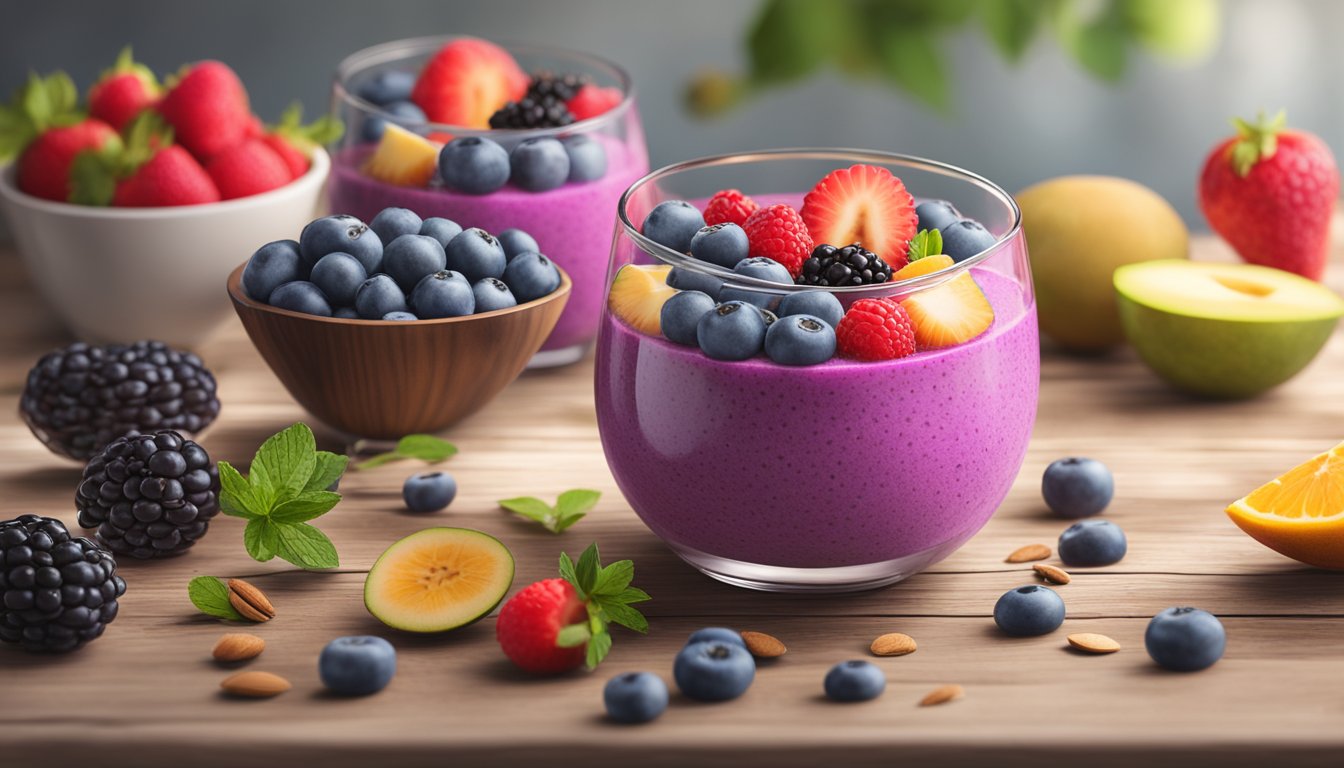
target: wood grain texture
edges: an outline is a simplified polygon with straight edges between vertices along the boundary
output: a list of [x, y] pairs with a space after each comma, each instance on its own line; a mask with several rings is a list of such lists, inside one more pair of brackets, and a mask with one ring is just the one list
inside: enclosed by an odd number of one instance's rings
[[[1337, 333], [1316, 362], [1298, 378], [1255, 402], [1210, 404], [1172, 393], [1127, 352], [1087, 360], [1045, 353], [1039, 417], [1025, 466], [1000, 511], [972, 542], [930, 571], [890, 588], [838, 598], [757, 594], [722, 585], [692, 571], [664, 549], [623, 502], [602, 459], [591, 398], [591, 364], [524, 374], [494, 401], [446, 433], [462, 451], [445, 465], [462, 489], [449, 511], [426, 517], [403, 512], [399, 490], [410, 463], [348, 474], [340, 486], [347, 499], [319, 522], [342, 552], [342, 569], [321, 575], [297, 572], [282, 563], [255, 564], [242, 552], [241, 521], [224, 517], [189, 555], [162, 562], [122, 564], [129, 590], [106, 636], [73, 656], [43, 659], [0, 647], [0, 751], [5, 766], [66, 765], [93, 753], [107, 766], [214, 766], [312, 764], [324, 766], [562, 765], [775, 766], [842, 765], [1335, 766], [1344, 752], [1344, 575], [1312, 570], [1281, 557], [1242, 535], [1221, 511], [1228, 501], [1339, 440], [1344, 417], [1344, 335]], [[639, 584], [653, 594], [647, 637], [618, 629], [613, 653], [600, 671], [535, 681], [513, 671], [494, 643], [494, 618], [436, 638], [390, 632], [367, 614], [360, 600], [364, 571], [391, 541], [431, 524], [479, 528], [505, 540], [519, 561], [515, 588], [552, 575], [559, 550], [575, 553], [595, 539], [608, 559], [633, 557]], [[1039, 497], [1039, 477], [1048, 462], [1065, 454], [1093, 455], [1114, 469], [1118, 494], [1106, 516], [1127, 529], [1131, 551], [1119, 565], [1100, 569], [1069, 568], [1073, 583], [1057, 587], [1070, 613], [1062, 629], [1042, 638], [1006, 639], [992, 627], [991, 608], [1003, 590], [1038, 581], [1029, 564], [1005, 564], [1006, 555], [1028, 543], [1054, 544], [1067, 522], [1048, 516]], [[770, 633], [788, 645], [788, 655], [762, 664], [754, 686], [740, 702], [702, 706], [676, 696], [663, 719], [644, 727], [616, 727], [601, 718], [601, 688], [616, 672], [646, 668], [671, 680], [671, 658], [687, 634], [710, 623]], [[75, 522], [71, 500], [80, 469], [44, 452], [13, 413], [27, 365], [61, 336], [19, 281], [0, 279], [0, 499], [5, 517], [33, 511]], [[245, 463], [262, 438], [304, 416], [236, 326], [202, 350], [218, 377], [224, 413], [202, 440], [215, 458]], [[268, 701], [235, 701], [218, 695], [219, 681], [234, 670], [210, 660], [212, 644], [230, 627], [192, 611], [185, 582], [198, 574], [247, 577], [271, 596], [278, 616], [264, 625], [242, 627], [266, 639], [266, 652], [243, 668], [274, 672], [293, 682], [294, 689]], [[1147, 618], [1174, 604], [1196, 604], [1222, 616], [1229, 633], [1227, 656], [1207, 672], [1181, 676], [1155, 668], [1142, 649]], [[328, 639], [350, 633], [381, 633], [399, 648], [399, 674], [387, 692], [349, 701], [324, 695], [316, 675], [316, 656]], [[499, 511], [496, 500], [524, 494], [550, 497], [577, 485], [605, 492], [591, 516], [559, 538]], [[821, 698], [821, 679], [831, 664], [849, 658], [870, 658], [888, 673], [888, 692], [876, 702], [838, 707]], [[919, 651], [904, 657], [872, 658], [867, 645], [888, 631], [910, 634]], [[1090, 656], [1068, 648], [1068, 633], [1103, 633], [1123, 645], [1114, 655]], [[965, 698], [935, 707], [916, 706], [926, 693], [949, 682], [964, 686]], [[1226, 259], [1223, 248], [1203, 239], [1199, 254]], [[323, 448], [341, 448], [337, 434], [318, 429]]]

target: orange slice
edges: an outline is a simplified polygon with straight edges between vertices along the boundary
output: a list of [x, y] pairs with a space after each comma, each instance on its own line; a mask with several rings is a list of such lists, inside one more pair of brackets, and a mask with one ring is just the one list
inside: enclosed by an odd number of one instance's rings
[[1230, 505], [1225, 513], [1247, 534], [1269, 548], [1298, 561], [1322, 568], [1344, 570], [1344, 442], [1288, 471]]
[[932, 273], [951, 266], [956, 262], [949, 256], [940, 254], [925, 257], [909, 263], [895, 272], [892, 276], [892, 281], [902, 280], [921, 276]]
[[[993, 309], [978, 285], [969, 273], [963, 273], [942, 285], [914, 294], [901, 302], [909, 315], [914, 326], [917, 345], [919, 349], [934, 349], [952, 346], [971, 340], [989, 328], [994, 319]], [[915, 262], [912, 266], [937, 257], [929, 257]]]
[[613, 313], [632, 327], [648, 335], [661, 336], [661, 309], [666, 300], [676, 293], [676, 289], [665, 284], [671, 267], [666, 265], [643, 265], [627, 264], [620, 269], [613, 281], [608, 296], [608, 305]]

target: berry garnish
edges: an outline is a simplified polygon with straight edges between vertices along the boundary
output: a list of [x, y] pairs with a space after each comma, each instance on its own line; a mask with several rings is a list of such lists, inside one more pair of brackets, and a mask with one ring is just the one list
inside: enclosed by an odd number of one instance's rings
[[758, 210], [749, 216], [742, 226], [747, 233], [751, 255], [767, 257], [783, 265], [795, 279], [801, 274], [803, 264], [813, 249], [813, 240], [803, 219], [797, 211], [785, 204], [777, 204]]
[[851, 286], [888, 282], [892, 275], [891, 267], [877, 255], [856, 244], [838, 248], [825, 243], [816, 247], [802, 265], [801, 272], [796, 278], [796, 284], [828, 287]]
[[883, 298], [860, 299], [850, 307], [836, 328], [837, 348], [842, 356], [869, 361], [897, 359], [912, 354], [916, 349], [915, 329], [905, 309], [895, 301]]
[[554, 99], [538, 99], [529, 95], [516, 102], [508, 102], [489, 117], [489, 126], [493, 129], [532, 129], [564, 126], [574, 122], [574, 116], [562, 101]]
[[839, 169], [826, 176], [805, 196], [801, 213], [813, 240], [817, 242], [847, 244], [856, 243], [877, 254], [895, 270], [905, 265], [908, 242], [918, 232], [914, 201], [901, 180], [884, 168], [867, 165], [857, 165], [847, 169]]
[[708, 202], [704, 210], [703, 215], [706, 225], [713, 225], [723, 223], [733, 223], [743, 227], [749, 217], [761, 207], [751, 198], [736, 189], [726, 189], [715, 193]]
[[617, 88], [596, 86], [591, 84], [582, 86], [574, 97], [566, 101], [566, 105], [576, 120], [584, 120], [601, 115], [619, 105], [624, 98], [623, 92]]
[[527, 95], [537, 101], [555, 100], [561, 102], [566, 102], [575, 98], [588, 81], [585, 77], [573, 74], [558, 75], [547, 71], [540, 71], [533, 74], [528, 88]]
[[530, 81], [508, 52], [493, 43], [473, 38], [459, 38], [446, 43], [426, 64], [419, 76], [412, 92], [412, 100], [432, 122], [476, 128], [487, 128], [491, 116], [507, 102], [522, 99]]

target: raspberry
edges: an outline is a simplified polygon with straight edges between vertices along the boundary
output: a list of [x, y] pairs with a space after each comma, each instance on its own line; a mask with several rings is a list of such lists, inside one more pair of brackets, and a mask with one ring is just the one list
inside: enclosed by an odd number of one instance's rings
[[861, 299], [853, 304], [842, 318], [836, 329], [838, 351], [844, 356], [861, 360], [873, 361], [895, 359], [910, 355], [915, 351], [916, 343], [914, 327], [905, 309], [896, 301], [889, 299]]
[[565, 103], [576, 120], [583, 120], [598, 116], [614, 108], [621, 103], [624, 98], [624, 94], [619, 88], [601, 87], [591, 84], [587, 84], [580, 87], [576, 95]]
[[706, 206], [703, 215], [706, 225], [710, 226], [721, 223], [733, 223], [743, 227], [749, 217], [759, 209], [759, 205], [748, 196], [736, 189], [727, 189], [715, 193]]
[[795, 279], [801, 274], [802, 265], [813, 249], [813, 242], [804, 221], [797, 211], [785, 204], [778, 204], [757, 210], [749, 216], [743, 226], [748, 238], [751, 256], [762, 256], [775, 260], [784, 266]]

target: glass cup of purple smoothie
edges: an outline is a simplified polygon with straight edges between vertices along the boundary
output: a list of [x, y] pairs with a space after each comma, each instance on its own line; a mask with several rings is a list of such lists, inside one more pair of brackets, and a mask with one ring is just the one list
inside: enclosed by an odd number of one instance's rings
[[[367, 96], [374, 81], [401, 79], [407, 89], [426, 65], [446, 43], [464, 38], [444, 36], [393, 41], [358, 51], [340, 62], [333, 87], [333, 113], [347, 127], [338, 146], [334, 147], [328, 193], [332, 212], [350, 214], [367, 221], [385, 207], [406, 207], [424, 218], [445, 217], [464, 228], [475, 227], [494, 233], [517, 228], [531, 235], [543, 253], [571, 276], [574, 290], [557, 326], [528, 367], [562, 366], [579, 360], [591, 345], [600, 322], [605, 273], [617, 201], [624, 189], [648, 171], [647, 149], [630, 78], [621, 67], [593, 55], [541, 45], [502, 45], [524, 74], [551, 73], [574, 76], [614, 96], [601, 113], [553, 127], [489, 129], [429, 121], [414, 108], [400, 109], [410, 103], [404, 96], [392, 106], [376, 104]], [[510, 151], [526, 139], [585, 137], [597, 143], [606, 159], [600, 177], [568, 182], [544, 191], [527, 191], [512, 181], [489, 194], [470, 194], [445, 186], [437, 169], [422, 183], [393, 183], [366, 172], [387, 124], [394, 124], [440, 145], [456, 137], [484, 136]]]
[[[627, 501], [648, 527], [680, 557], [713, 579], [764, 591], [837, 592], [875, 588], [907, 578], [946, 557], [982, 528], [1002, 502], [1021, 468], [1035, 417], [1039, 383], [1039, 349], [1035, 303], [1019, 209], [1011, 197], [988, 179], [943, 163], [876, 151], [799, 149], [710, 157], [663, 168], [635, 182], [621, 198], [608, 275], [609, 295], [597, 342], [595, 389], [598, 424], [606, 459]], [[863, 285], [821, 288], [758, 279], [678, 252], [641, 233], [646, 216], [663, 200], [684, 200], [701, 209], [718, 190], [740, 189], [763, 207], [782, 202], [799, 209], [807, 191], [830, 172], [858, 164], [886, 170], [900, 179], [916, 200], [947, 200], [965, 217], [988, 229], [983, 249], [928, 274]], [[714, 359], [704, 347], [705, 324], [699, 323], [701, 341], [675, 343], [654, 327], [654, 307], [640, 308], [618, 277], [625, 268], [644, 270], [655, 308], [668, 298], [662, 283], [713, 293], [716, 312], [729, 297], [779, 311], [785, 297], [805, 290], [830, 292], [848, 315], [860, 299], [893, 299], [905, 308], [948, 312], [947, 293], [973, 280], [991, 311], [973, 337], [948, 345], [923, 346], [904, 357], [871, 361], [837, 355], [814, 365], [780, 365], [764, 353], [737, 360]]]

